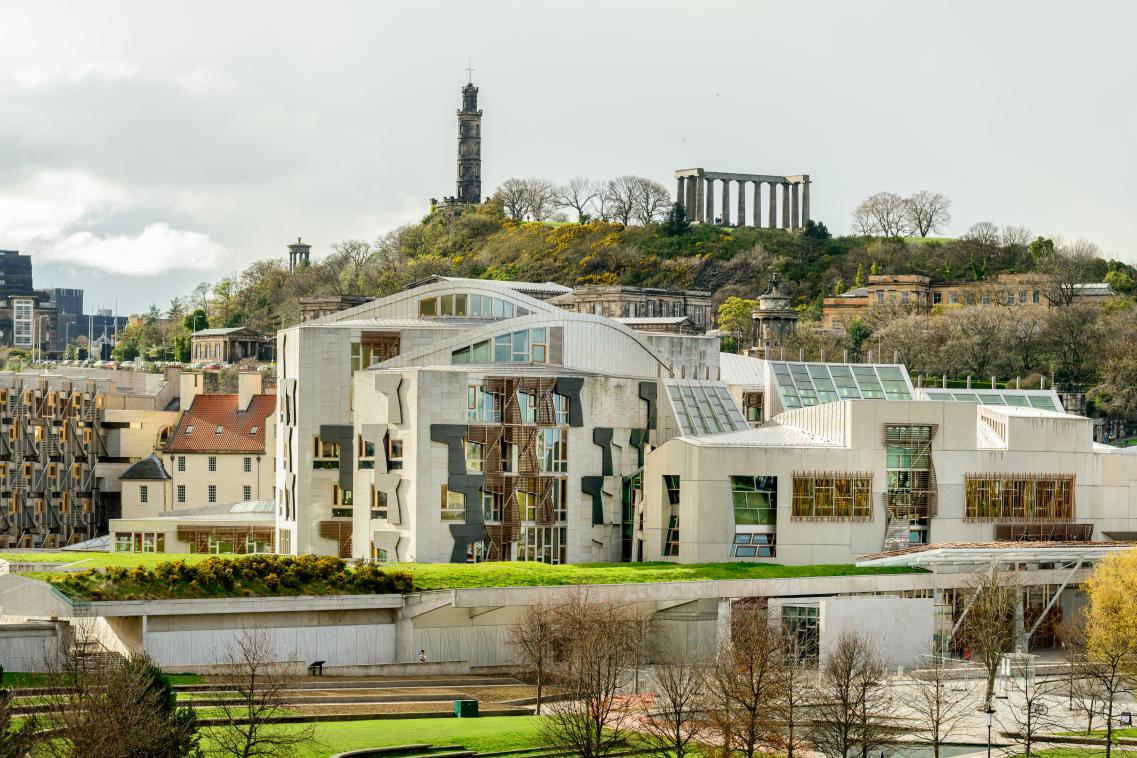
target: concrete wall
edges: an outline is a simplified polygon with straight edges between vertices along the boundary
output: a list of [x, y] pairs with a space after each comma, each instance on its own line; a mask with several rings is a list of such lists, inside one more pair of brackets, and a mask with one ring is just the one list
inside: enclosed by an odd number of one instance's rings
[[70, 638], [69, 625], [65, 622], [28, 622], [12, 624], [0, 624], [0, 665], [5, 671], [16, 672], [42, 672], [52, 670], [54, 661], [61, 661], [70, 646]]
[[911, 668], [920, 662], [921, 657], [931, 653], [933, 642], [933, 600], [929, 598], [907, 598], [880, 596], [850, 596], [820, 599], [820, 651], [822, 666], [827, 655], [833, 651], [844, 634], [856, 634], [868, 639], [876, 649], [886, 667], [893, 668], [900, 666]]

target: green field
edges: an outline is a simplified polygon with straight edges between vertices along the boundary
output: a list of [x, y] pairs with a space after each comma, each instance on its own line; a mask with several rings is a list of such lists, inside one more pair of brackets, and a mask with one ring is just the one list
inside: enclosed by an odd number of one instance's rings
[[912, 573], [908, 568], [860, 568], [850, 564], [795, 566], [754, 563], [677, 564], [664, 562], [644, 563], [603, 563], [556, 565], [516, 562], [474, 564], [400, 564], [394, 567], [412, 574], [416, 590], [430, 590], [500, 586], [540, 586], [669, 582], [733, 579], [758, 579]]
[[[0, 679], [0, 686], [15, 688], [37, 688], [50, 686], [57, 675], [46, 673], [28, 673], [5, 671]], [[202, 684], [205, 680], [203, 676], [196, 674], [168, 674], [169, 679], [173, 685], [194, 684]]]
[[[364, 748], [406, 744], [461, 745], [468, 749], [480, 752], [496, 751], [540, 746], [542, 742], [539, 732], [541, 717], [519, 716], [515, 717], [488, 717], [473, 719], [441, 718], [429, 719], [397, 719], [330, 722], [317, 724], [317, 735], [321, 745], [299, 750], [295, 753], [297, 758], [325, 758], [339, 752]], [[210, 728], [202, 729], [203, 738], [202, 742], [208, 754], [211, 747]], [[297, 729], [302, 727], [286, 725], [280, 729]]]

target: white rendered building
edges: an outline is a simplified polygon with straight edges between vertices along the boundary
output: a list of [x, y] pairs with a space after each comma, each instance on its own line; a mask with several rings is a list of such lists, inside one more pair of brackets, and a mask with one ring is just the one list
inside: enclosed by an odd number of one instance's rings
[[723, 362], [723, 376], [735, 394], [756, 393], [768, 419], [745, 431], [673, 438], [647, 457], [643, 482], [643, 558], [687, 562], [754, 560], [791, 564], [850, 563], [860, 556], [932, 543], [1040, 540], [1053, 541], [1128, 540], [1137, 529], [1137, 456], [1093, 442], [1091, 420], [1064, 413], [1053, 391], [992, 389], [954, 390], [914, 388], [902, 366], [785, 363], [733, 356]]
[[448, 561], [521, 559], [566, 562], [632, 559], [634, 478], [648, 449], [664, 440], [663, 429], [679, 429], [656, 403], [665, 385], [674, 380], [716, 398], [717, 417], [708, 430], [742, 429], [745, 425], [718, 378], [717, 337], [640, 333], [606, 317], [570, 313], [525, 293], [545, 285], [485, 280], [433, 278], [399, 293], [284, 330], [278, 336], [279, 370], [277, 508], [278, 551], [286, 553], [327, 553], [381, 560]]

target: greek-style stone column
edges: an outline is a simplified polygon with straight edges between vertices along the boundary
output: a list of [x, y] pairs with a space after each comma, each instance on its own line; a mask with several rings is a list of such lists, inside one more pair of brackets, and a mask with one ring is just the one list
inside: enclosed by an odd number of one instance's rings
[[701, 175], [693, 177], [695, 188], [695, 200], [692, 218], [693, 221], [700, 222], [704, 221], [704, 207], [706, 190], [705, 181]]
[[695, 220], [697, 204], [696, 196], [697, 190], [696, 186], [697, 182], [697, 177], [686, 177], [685, 188], [686, 195], [684, 208], [687, 221], [690, 222]]
[[810, 186], [811, 182], [807, 174], [803, 179], [802, 202], [801, 206], [802, 224], [803, 228], [810, 219]]
[[677, 177], [677, 186], [675, 198], [675, 202], [685, 206], [685, 194], [684, 177]]
[[797, 229], [799, 225], [798, 220], [798, 184], [794, 182], [789, 185], [790, 219], [789, 229]]
[[763, 183], [758, 181], [753, 182], [754, 187], [753, 208], [753, 226], [757, 228], [762, 228], [762, 222], [761, 189]]
[[706, 189], [704, 217], [704, 222], [708, 224], [714, 224], [715, 215], [714, 188], [714, 184], [715, 180], [708, 178], [706, 181]]
[[722, 179], [722, 185], [721, 218], [723, 226], [731, 226], [730, 202], [731, 181], [728, 179]]
[[746, 194], [748, 181], [739, 179], [738, 186], [737, 219], [736, 224], [741, 227], [746, 225]]
[[772, 182], [767, 182], [768, 186], [768, 228], [778, 228], [777, 215], [777, 184]]
[[782, 202], [781, 206], [782, 220], [781, 228], [786, 229], [790, 229], [790, 186], [789, 182], [781, 182], [782, 192]]

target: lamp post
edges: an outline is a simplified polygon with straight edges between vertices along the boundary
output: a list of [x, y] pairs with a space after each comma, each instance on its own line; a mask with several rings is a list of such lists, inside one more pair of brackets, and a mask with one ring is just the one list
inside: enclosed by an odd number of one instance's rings
[[987, 731], [987, 758], [991, 758], [992, 736], [992, 730], [995, 712], [989, 703], [985, 710]]

